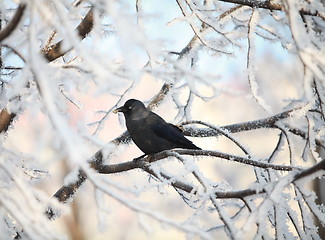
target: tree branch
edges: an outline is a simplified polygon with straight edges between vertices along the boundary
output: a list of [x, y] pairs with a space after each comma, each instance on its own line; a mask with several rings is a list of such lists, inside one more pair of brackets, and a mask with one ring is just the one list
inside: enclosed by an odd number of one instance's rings
[[[280, 11], [284, 11], [284, 6], [281, 4], [275, 3], [271, 0], [261, 1], [253, 0], [255, 1], [247, 0], [220, 0], [218, 1], [224, 2], [242, 5], [247, 6], [254, 8], [258, 8], [267, 9], [271, 11], [277, 10]], [[304, 15], [315, 16], [322, 18], [324, 20], [325, 20], [325, 16], [321, 13], [316, 10], [314, 12], [309, 9], [300, 9], [300, 13]]]
[[14, 30], [15, 30], [19, 23], [22, 17], [26, 7], [26, 5], [25, 3], [21, 3], [18, 7], [15, 14], [11, 20], [6, 26], [3, 30], [0, 31], [0, 42], [2, 42], [5, 38], [9, 37]]
[[[241, 157], [234, 155], [213, 151], [178, 149], [180, 150], [169, 150], [135, 160], [122, 163], [107, 165], [103, 165], [103, 156], [100, 149], [89, 162], [90, 167], [102, 174], [111, 174], [124, 172], [140, 168], [152, 175], [158, 178], [155, 172], [150, 169], [149, 164], [174, 155], [175, 152], [182, 155], [203, 156], [212, 156], [238, 162], [249, 165], [262, 168], [284, 171], [291, 171], [298, 168], [295, 168], [290, 166], [270, 164], [251, 160], [247, 158]], [[87, 178], [87, 177], [83, 170], [79, 168], [78, 180], [68, 185], [61, 187], [54, 195], [59, 201], [65, 203], [75, 194], [77, 190]], [[234, 198], [237, 196], [242, 197], [254, 194], [252, 189], [248, 189], [244, 190], [231, 192], [214, 192], [218, 198]], [[193, 187], [180, 181], [173, 181], [171, 184], [172, 186], [189, 193], [193, 191]], [[54, 216], [54, 212], [52, 208], [49, 208], [47, 212], [49, 218], [52, 219]], [[159, 174], [169, 181], [172, 178], [164, 174]], [[256, 193], [255, 189], [254, 193]]]
[[[309, 176], [321, 170], [325, 171], [325, 159], [323, 159], [323, 160], [319, 162], [313, 166], [302, 171], [296, 174], [294, 178], [294, 181], [296, 181], [307, 176]], [[325, 173], [324, 174], [325, 176]]]
[[[299, 108], [295, 108], [288, 110], [270, 117], [262, 119], [246, 122], [228, 125], [227, 125], [220, 127], [221, 129], [229, 131], [230, 133], [234, 133], [252, 130], [264, 128], [277, 128], [276, 123], [281, 120], [289, 117], [291, 113], [295, 111], [301, 109]], [[197, 137], [209, 137], [218, 136], [222, 133], [213, 129], [203, 129], [184, 127], [184, 135], [188, 136]], [[182, 126], [195, 123], [197, 122], [187, 121], [186, 122], [179, 124]]]
[[[47, 49], [42, 49], [42, 53], [43, 52], [46, 59], [50, 62], [62, 56], [71, 50], [72, 48], [65, 50], [61, 49], [64, 40], [62, 40], [57, 43], [51, 46]], [[81, 39], [85, 38], [88, 33], [92, 30], [94, 22], [93, 21], [93, 8], [91, 8], [85, 17], [77, 27], [76, 30]]]
[[16, 116], [16, 114], [14, 113], [9, 113], [7, 109], [3, 109], [0, 113], [0, 133], [6, 132]]
[[144, 167], [137, 162], [143, 161], [148, 163], [152, 163], [171, 156], [174, 156], [174, 153], [177, 153], [181, 155], [202, 156], [210, 156], [220, 158], [245, 164], [261, 168], [268, 169], [272, 169], [282, 171], [291, 171], [295, 169], [300, 169], [293, 167], [284, 165], [280, 165], [270, 164], [265, 162], [255, 161], [248, 158], [238, 156], [215, 151], [198, 150], [180, 149], [173, 150], [168, 150], [152, 155], [146, 156], [135, 161], [131, 161], [122, 163], [107, 165], [97, 164], [96, 161], [91, 161], [90, 164], [91, 168], [95, 169], [98, 173], [105, 174], [110, 174], [123, 172], [132, 170], [138, 168], [142, 168]]
[[[0, 31], [0, 42], [2, 42], [5, 38], [9, 37], [14, 30], [15, 30], [19, 23], [22, 17], [26, 7], [26, 3], [21, 3], [18, 7], [14, 16], [10, 22], [8, 23], [4, 29]], [[5, 132], [7, 131], [9, 127], [16, 115], [15, 113], [9, 113], [7, 109], [3, 109], [0, 113], [0, 133]]]

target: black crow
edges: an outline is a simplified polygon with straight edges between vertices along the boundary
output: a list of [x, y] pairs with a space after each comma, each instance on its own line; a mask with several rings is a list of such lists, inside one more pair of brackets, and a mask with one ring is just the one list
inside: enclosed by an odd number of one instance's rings
[[152, 154], [157, 153], [162, 151], [176, 148], [193, 149], [201, 149], [196, 146], [189, 140], [185, 138], [181, 130], [177, 127], [171, 124], [166, 123], [161, 117], [147, 109], [141, 101], [133, 99], [129, 99], [122, 107], [118, 108], [113, 111], [114, 113], [121, 112], [123, 113], [126, 121], [126, 125], [129, 133], [132, 139], [137, 146], [146, 154]]

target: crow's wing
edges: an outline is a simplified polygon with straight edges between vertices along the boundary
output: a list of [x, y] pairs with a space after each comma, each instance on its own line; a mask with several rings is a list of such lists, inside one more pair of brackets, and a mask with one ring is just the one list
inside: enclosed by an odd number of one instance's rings
[[167, 123], [163, 124], [159, 124], [152, 126], [153, 131], [160, 137], [164, 138], [169, 141], [173, 143], [180, 145], [179, 147], [192, 148], [197, 148], [191, 141], [184, 137], [184, 136], [181, 130], [177, 126], [170, 124]]

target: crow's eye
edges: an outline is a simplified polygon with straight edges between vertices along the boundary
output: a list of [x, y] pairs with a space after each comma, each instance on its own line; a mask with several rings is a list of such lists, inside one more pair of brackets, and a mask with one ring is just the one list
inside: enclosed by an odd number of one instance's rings
[[130, 110], [134, 107], [131, 106], [129, 106], [128, 109]]

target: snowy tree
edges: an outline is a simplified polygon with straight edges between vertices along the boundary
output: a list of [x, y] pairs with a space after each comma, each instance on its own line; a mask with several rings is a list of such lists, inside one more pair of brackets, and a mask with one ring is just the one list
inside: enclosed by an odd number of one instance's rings
[[[325, 223], [324, 197], [322, 181], [325, 175], [325, 105], [325, 10], [323, 0], [268, 0], [262, 1], [240, 0], [177, 0], [159, 1], [151, 0], [81, 1], [14, 1], [6, 0], [1, 2], [0, 46], [1, 50], [0, 128], [1, 136], [0, 168], [1, 184], [0, 193], [1, 239], [105, 239], [151, 239], [163, 234], [164, 238], [243, 239], [322, 239], [322, 228]], [[131, 98], [139, 99], [169, 122], [178, 126], [201, 150], [174, 149], [133, 160], [142, 154], [132, 142], [125, 128], [124, 117], [113, 114], [113, 110]], [[314, 188], [315, 183], [322, 187]]]

